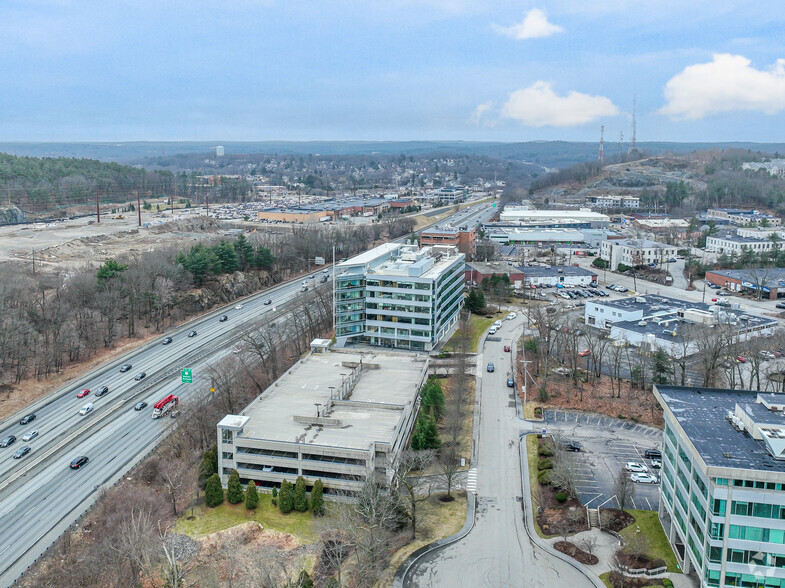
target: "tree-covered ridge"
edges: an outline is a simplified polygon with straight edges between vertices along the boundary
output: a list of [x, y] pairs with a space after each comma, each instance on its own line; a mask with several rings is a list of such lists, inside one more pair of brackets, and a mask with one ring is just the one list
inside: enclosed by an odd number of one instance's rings
[[37, 183], [42, 182], [56, 182], [65, 178], [79, 176], [87, 180], [119, 182], [140, 181], [145, 175], [145, 170], [112, 162], [101, 162], [97, 160], [59, 157], [49, 158], [19, 157], [0, 152], [0, 181], [5, 182], [11, 181]]

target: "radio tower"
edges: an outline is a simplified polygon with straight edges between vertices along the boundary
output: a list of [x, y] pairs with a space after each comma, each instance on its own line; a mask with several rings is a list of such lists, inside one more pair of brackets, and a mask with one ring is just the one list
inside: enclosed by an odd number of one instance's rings
[[604, 158], [604, 125], [602, 125], [601, 128], [601, 137], [599, 147], [598, 156], [598, 160], [599, 162], [603, 162]]
[[632, 123], [632, 136], [630, 141], [628, 150], [630, 153], [637, 150], [636, 147], [636, 96], [634, 96], [633, 104]]

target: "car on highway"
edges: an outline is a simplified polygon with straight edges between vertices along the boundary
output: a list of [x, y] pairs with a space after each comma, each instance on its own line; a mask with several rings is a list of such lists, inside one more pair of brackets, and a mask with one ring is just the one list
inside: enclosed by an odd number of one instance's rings
[[31, 413], [22, 418], [19, 422], [20, 425], [24, 425], [28, 424], [36, 419], [36, 414], [32, 413]]
[[272, 304], [272, 300], [271, 299], [267, 299], [264, 303], [264, 305], [268, 305]]
[[490, 361], [487, 365], [487, 372], [493, 372], [495, 371], [495, 367], [493, 363], [491, 362]]
[[629, 476], [631, 480], [636, 483], [645, 483], [656, 484], [658, 481], [657, 477], [651, 474], [645, 473], [633, 473]]
[[26, 455], [31, 451], [31, 447], [29, 446], [23, 446], [18, 449], [12, 456], [14, 459], [20, 459]]
[[132, 364], [123, 364], [120, 368], [120, 372], [122, 373], [130, 371], [132, 368]]
[[147, 403], [143, 401], [140, 401], [134, 405], [134, 410], [136, 411], [140, 411], [144, 409], [147, 405]]
[[84, 388], [86, 389], [82, 389], [77, 395], [77, 398], [83, 398], [89, 395], [90, 393], [90, 389]]
[[195, 330], [193, 330], [188, 332], [187, 337], [191, 338], [196, 336], [197, 335], [197, 331]]
[[510, 376], [507, 380], [507, 387], [514, 387], [514, 379], [511, 377]]
[[88, 463], [89, 459], [87, 456], [78, 456], [71, 461], [69, 467], [72, 469], [79, 469]]
[[656, 449], [649, 449], [645, 450], [644, 455], [647, 459], [661, 459], [662, 455], [660, 450]]
[[141, 372], [137, 374], [134, 379], [137, 381], [139, 381], [145, 378], [146, 377], [146, 373], [145, 372]]
[[92, 403], [88, 403], [79, 410], [79, 415], [81, 416], [85, 416], [94, 410], [94, 406]]
[[504, 345], [504, 352], [510, 352], [511, 350], [511, 349], [510, 345]]
[[581, 351], [577, 354], [581, 357], [586, 357], [590, 355], [592, 353], [590, 349], [585, 349]]
[[95, 395], [96, 397], [100, 397], [108, 393], [109, 391], [109, 387], [107, 386], [103, 386], [96, 390]]
[[39, 435], [39, 432], [36, 430], [30, 430], [22, 437], [22, 441], [27, 442], [31, 441], [33, 439]]
[[172, 337], [167, 337], [162, 340], [162, 345], [166, 345], [170, 344], [173, 340]]
[[4, 448], [9, 446], [16, 442], [16, 436], [12, 435], [10, 435], [0, 440], [0, 447]]
[[625, 469], [630, 472], [643, 473], [648, 472], [648, 468], [644, 464], [637, 462], [632, 461], [628, 461], [625, 465]]
[[224, 322], [228, 320], [228, 316], [226, 315], [221, 315], [219, 318], [219, 322]]
[[241, 304], [239, 304], [234, 307], [236, 309], [234, 310], [239, 310], [243, 308], [243, 305]]

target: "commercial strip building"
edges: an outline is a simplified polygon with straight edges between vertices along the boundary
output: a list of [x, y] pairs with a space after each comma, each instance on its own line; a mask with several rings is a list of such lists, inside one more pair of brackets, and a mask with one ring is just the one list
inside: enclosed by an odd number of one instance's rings
[[584, 313], [585, 324], [609, 330], [611, 339], [650, 349], [660, 348], [673, 357], [680, 357], [697, 352], [696, 343], [685, 337], [684, 329], [689, 325], [725, 325], [730, 335], [740, 342], [755, 337], [771, 335], [778, 326], [777, 320], [746, 313], [737, 308], [729, 308], [656, 295], [647, 295], [614, 300], [593, 300], [585, 302]]
[[621, 240], [611, 240], [602, 242], [600, 248], [600, 258], [609, 263], [609, 269], [616, 270], [620, 263], [629, 266], [664, 264], [677, 256], [677, 247], [646, 239], [623, 239]]
[[309, 488], [317, 478], [323, 481], [326, 494], [353, 495], [371, 475], [383, 485], [389, 485], [392, 474], [390, 466], [406, 445], [416, 416], [419, 391], [428, 375], [428, 354], [407, 354], [378, 351], [361, 353], [344, 350], [328, 350], [329, 340], [316, 340], [312, 346], [313, 351], [297, 363], [237, 415], [226, 415], [217, 425], [219, 471], [224, 487], [232, 470], [236, 468], [244, 485], [252, 480], [261, 488], [279, 487], [283, 480], [294, 481], [300, 475], [306, 478]]
[[752, 209], [746, 210], [726, 208], [718, 208], [714, 209], [708, 209], [705, 216], [710, 219], [718, 219], [723, 220], [735, 225], [759, 225], [763, 223], [773, 227], [781, 226], [782, 223], [780, 218]]
[[659, 518], [684, 572], [697, 574], [701, 587], [738, 586], [785, 588], [785, 413], [785, 395], [739, 390], [654, 386], [654, 394], [664, 411], [663, 457], [660, 484]]
[[384, 198], [357, 198], [353, 199], [327, 199], [320, 202], [282, 207], [270, 207], [258, 212], [256, 217], [260, 220], [307, 224], [344, 217], [361, 215], [374, 216], [385, 212], [391, 208], [391, 200]]
[[516, 266], [508, 263], [498, 262], [468, 262], [466, 266], [466, 283], [480, 285], [483, 279], [490, 278], [495, 275], [508, 275], [511, 285], [518, 289], [524, 286], [531, 287], [554, 286], [560, 284], [566, 287], [587, 286], [597, 280], [597, 273], [577, 266]]
[[339, 346], [360, 342], [375, 345], [423, 351], [430, 351], [446, 334], [457, 321], [463, 302], [465, 255], [453, 246], [429, 246], [420, 249], [416, 246], [397, 243], [386, 243], [339, 264], [337, 271], [335, 296], [336, 338]]
[[705, 276], [706, 281], [735, 292], [755, 292], [760, 289], [764, 292], [762, 297], [774, 300], [785, 296], [785, 269], [781, 268], [750, 268], [738, 270], [707, 270]]
[[543, 210], [533, 209], [526, 206], [515, 206], [507, 205], [500, 215], [500, 222], [505, 223], [513, 223], [520, 226], [547, 228], [608, 228], [610, 220], [608, 216], [585, 208], [574, 210]]

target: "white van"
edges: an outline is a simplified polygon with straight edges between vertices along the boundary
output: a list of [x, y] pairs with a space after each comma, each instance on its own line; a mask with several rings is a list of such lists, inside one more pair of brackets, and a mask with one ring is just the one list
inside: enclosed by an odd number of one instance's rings
[[84, 416], [88, 414], [93, 410], [94, 406], [92, 403], [88, 403], [79, 410], [79, 414], [80, 416]]

